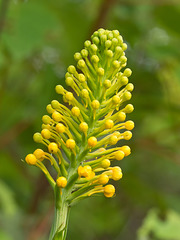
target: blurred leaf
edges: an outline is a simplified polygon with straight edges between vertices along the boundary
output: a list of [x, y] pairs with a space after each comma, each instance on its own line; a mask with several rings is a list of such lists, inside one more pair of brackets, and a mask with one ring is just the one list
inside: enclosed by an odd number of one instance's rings
[[8, 48], [16, 59], [21, 59], [28, 56], [30, 53], [40, 47], [43, 42], [46, 35], [51, 33], [53, 29], [57, 28], [57, 18], [50, 10], [47, 5], [33, 1], [29, 1], [25, 3], [17, 3], [14, 7], [12, 2], [12, 10], [10, 13], [9, 20], [11, 27], [6, 30], [6, 33], [3, 34], [3, 40]]
[[180, 34], [180, 30], [178, 22], [179, 24], [180, 20], [180, 6], [178, 5], [167, 5], [163, 6], [154, 8], [154, 13], [157, 20], [162, 26], [166, 28], [171, 32], [175, 33], [176, 34]]
[[150, 233], [160, 240], [179, 240], [180, 238], [180, 227], [179, 229], [180, 223], [180, 214], [179, 214], [172, 210], [169, 210], [167, 211], [165, 220], [160, 219], [158, 215], [158, 210], [156, 209], [151, 209], [148, 214], [144, 221], [142, 226], [141, 227], [138, 232], [138, 240], [147, 240], [152, 238], [148, 237]]

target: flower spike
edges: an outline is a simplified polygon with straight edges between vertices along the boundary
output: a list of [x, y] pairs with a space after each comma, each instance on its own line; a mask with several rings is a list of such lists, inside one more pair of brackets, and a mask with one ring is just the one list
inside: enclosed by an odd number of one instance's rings
[[[33, 154], [28, 154], [25, 159], [27, 164], [39, 167], [44, 173], [54, 190], [55, 194], [57, 200], [68, 207], [83, 199], [95, 194], [103, 193], [105, 197], [110, 198], [115, 196], [115, 188], [112, 184], [108, 184], [110, 178], [115, 181], [122, 179], [122, 172], [119, 166], [111, 167], [111, 163], [115, 161], [120, 161], [131, 153], [129, 146], [115, 146], [122, 139], [127, 140], [131, 139], [132, 135], [131, 131], [134, 127], [134, 122], [130, 120], [126, 120], [126, 116], [134, 110], [133, 104], [126, 104], [131, 99], [134, 86], [129, 81], [132, 72], [129, 68], [125, 68], [127, 64], [127, 59], [124, 52], [127, 48], [127, 44], [123, 42], [123, 39], [118, 30], [109, 31], [101, 28], [92, 35], [92, 42], [88, 40], [84, 42], [84, 49], [74, 54], [74, 58], [76, 62], [76, 66], [70, 65], [65, 76], [65, 82], [68, 87], [68, 91], [61, 85], [57, 85], [55, 89], [58, 94], [62, 95], [65, 105], [54, 99], [46, 108], [48, 115], [42, 116], [42, 129], [40, 133], [35, 133], [33, 137], [35, 142], [40, 143], [45, 145], [46, 150], [36, 149]], [[58, 223], [51, 233], [52, 239], [58, 233], [64, 234], [65, 228]], [[56, 173], [51, 173], [47, 170], [45, 158], [49, 160]]]

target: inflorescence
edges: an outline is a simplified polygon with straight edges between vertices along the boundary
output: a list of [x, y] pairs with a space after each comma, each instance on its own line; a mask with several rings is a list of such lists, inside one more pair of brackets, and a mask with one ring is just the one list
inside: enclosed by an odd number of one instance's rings
[[[25, 160], [28, 164], [37, 166], [43, 171], [52, 187], [58, 187], [61, 191], [61, 195], [66, 193], [66, 199], [70, 205], [82, 198], [88, 197], [97, 193], [103, 193], [107, 198], [115, 196], [115, 187], [108, 183], [110, 179], [117, 181], [122, 178], [122, 172], [120, 166], [114, 166], [114, 160], [120, 161], [131, 153], [129, 146], [114, 146], [122, 139], [127, 140], [131, 139], [132, 135], [131, 131], [134, 127], [133, 121], [126, 121], [126, 114], [131, 113], [134, 109], [132, 104], [124, 104], [132, 97], [131, 93], [134, 87], [132, 83], [128, 83], [128, 77], [130, 77], [132, 72], [129, 68], [125, 68], [127, 63], [127, 59], [124, 52], [127, 48], [127, 44], [123, 42], [123, 39], [117, 30], [112, 31], [100, 29], [92, 34], [92, 41], [85, 41], [84, 47], [81, 51], [74, 54], [74, 58], [77, 62], [77, 67], [72, 65], [68, 67], [65, 77], [66, 86], [71, 87], [72, 91], [68, 91], [61, 85], [57, 85], [55, 89], [58, 94], [63, 96], [64, 105], [55, 99], [46, 107], [48, 114], [42, 117], [42, 131], [34, 134], [33, 138], [35, 142], [44, 144], [47, 150], [37, 149], [32, 153], [26, 156]], [[45, 165], [46, 160], [49, 160], [52, 166], [55, 171], [48, 170]]]

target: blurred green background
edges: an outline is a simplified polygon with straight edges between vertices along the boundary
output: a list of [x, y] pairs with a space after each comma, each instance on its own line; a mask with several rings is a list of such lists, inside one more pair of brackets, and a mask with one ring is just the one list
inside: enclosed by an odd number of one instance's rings
[[38, 168], [28, 166], [21, 161], [27, 153], [34, 151], [37, 146], [32, 139], [33, 133], [40, 130], [42, 115], [46, 113], [45, 107], [52, 99], [59, 99], [54, 90], [56, 84], [64, 84], [64, 76], [68, 65], [74, 64], [73, 54], [82, 49], [84, 41], [90, 37], [92, 33], [100, 27], [119, 30], [128, 46], [126, 53], [128, 60], [128, 65], [133, 71], [130, 81], [135, 85], [132, 101], [135, 107], [135, 111], [127, 117], [135, 121], [136, 127], [133, 131], [133, 137], [129, 144], [132, 149], [132, 154], [120, 163], [125, 177], [116, 184], [116, 198], [108, 199], [102, 196], [85, 200], [71, 210], [68, 236], [68, 240], [135, 240], [180, 240], [180, 234], [180, 70], [180, 1], [166, 0], [151, 0], [147, 1], [139, 0], [52, 0], [31, 0], [21, 1], [0, 0], [0, 149], [0, 240], [43, 240], [48, 239], [48, 234], [53, 215], [53, 194], [45, 178]]

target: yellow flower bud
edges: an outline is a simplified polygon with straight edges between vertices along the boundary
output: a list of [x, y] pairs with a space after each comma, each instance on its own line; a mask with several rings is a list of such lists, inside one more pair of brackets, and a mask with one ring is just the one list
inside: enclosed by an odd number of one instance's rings
[[131, 99], [132, 95], [129, 91], [125, 91], [127, 92], [124, 92], [123, 97], [125, 101], [126, 99], [126, 101]]
[[120, 167], [113, 167], [112, 170], [112, 179], [116, 181], [120, 180], [121, 179], [123, 175]]
[[78, 61], [77, 65], [79, 69], [81, 69], [85, 68], [86, 64], [84, 60], [82, 59]]
[[98, 183], [102, 185], [104, 185], [108, 183], [109, 179], [109, 177], [105, 174], [101, 174], [98, 179]]
[[30, 165], [35, 165], [37, 161], [37, 159], [35, 155], [33, 154], [28, 154], [25, 159], [26, 162]]
[[120, 97], [116, 95], [114, 96], [113, 96], [112, 100], [113, 104], [117, 105], [118, 104], [120, 103]]
[[85, 178], [89, 180], [91, 179], [95, 176], [95, 172], [91, 171], [91, 173], [90, 171], [87, 177]]
[[82, 89], [81, 93], [83, 98], [87, 98], [86, 99], [89, 97], [89, 93], [87, 89]]
[[71, 92], [67, 92], [65, 95], [66, 100], [71, 101], [73, 100], [73, 94]]
[[93, 100], [91, 104], [93, 109], [98, 109], [100, 106], [100, 104], [98, 100]]
[[110, 160], [108, 159], [104, 159], [101, 163], [101, 167], [105, 169], [109, 167], [110, 165]]
[[57, 178], [56, 182], [57, 186], [61, 188], [65, 188], [67, 184], [67, 179], [65, 177], [61, 176], [62, 177]]
[[134, 122], [132, 121], [129, 121], [125, 122], [125, 128], [128, 130], [132, 130], [134, 127]]
[[125, 113], [131, 113], [134, 109], [133, 105], [131, 104], [127, 104], [124, 110]]
[[126, 85], [128, 82], [128, 78], [126, 76], [122, 76], [121, 80], [121, 84]]
[[38, 160], [43, 161], [45, 156], [45, 152], [41, 149], [36, 149], [33, 154]]
[[56, 154], [58, 151], [58, 146], [55, 142], [51, 142], [48, 146], [48, 150], [51, 154], [52, 153]]
[[115, 187], [113, 185], [109, 184], [105, 186], [104, 189], [104, 196], [110, 198], [111, 196], [112, 198], [115, 192]]
[[52, 115], [52, 118], [55, 119], [53, 120], [57, 122], [61, 121], [62, 118], [60, 113], [56, 111], [54, 111]]
[[113, 128], [114, 124], [114, 122], [110, 119], [109, 119], [105, 121], [105, 127], [106, 129], [110, 129]]
[[116, 60], [112, 62], [113, 67], [118, 69], [119, 67], [120, 69], [120, 62]]
[[58, 95], [59, 94], [63, 94], [64, 93], [64, 89], [63, 86], [59, 85], [58, 84], [55, 88], [55, 89]]
[[117, 136], [113, 135], [109, 138], [109, 144], [111, 145], [115, 145], [118, 141], [118, 140]]
[[82, 176], [82, 172], [83, 168], [84, 167], [80, 166], [78, 168], [78, 174], [80, 178]]
[[57, 100], [53, 100], [51, 101], [51, 105], [54, 109], [58, 109], [60, 104]]
[[87, 165], [86, 166], [85, 165], [83, 169], [84, 171], [84, 175], [85, 177], [89, 177], [91, 175], [92, 171], [92, 170], [91, 166]]
[[86, 76], [85, 78], [84, 74], [80, 73], [78, 76], [79, 81], [81, 82], [85, 82], [86, 80]]
[[86, 122], [82, 122], [79, 126], [81, 132], [82, 132], [86, 133], [88, 129], [88, 124]]
[[74, 116], [78, 117], [80, 114], [80, 109], [77, 107], [73, 107], [71, 110], [73, 116]]
[[110, 88], [111, 86], [111, 81], [107, 79], [106, 79], [103, 84], [106, 89]]
[[41, 134], [37, 132], [37, 134], [36, 132], [33, 136], [33, 140], [37, 143], [41, 143], [42, 142], [42, 138]]
[[82, 57], [84, 58], [88, 57], [88, 51], [86, 49], [82, 49], [81, 52]]
[[123, 134], [124, 139], [126, 140], [130, 140], [132, 136], [132, 133], [129, 131], [125, 131]]
[[122, 48], [124, 52], [127, 48], [127, 44], [125, 43], [123, 43]]
[[67, 85], [68, 86], [72, 86], [74, 82], [72, 77], [67, 77], [65, 81]]
[[82, 59], [82, 57], [80, 53], [78, 52], [77, 51], [74, 55], [74, 59], [77, 61], [81, 59]]
[[127, 77], [130, 77], [132, 73], [132, 70], [128, 68], [127, 67], [124, 71], [123, 75]]
[[56, 126], [56, 129], [58, 133], [64, 133], [65, 131], [65, 127], [62, 123], [58, 123]]
[[125, 155], [126, 156], [130, 155], [131, 151], [131, 150], [129, 146], [122, 146], [121, 149], [123, 151]]
[[51, 135], [51, 132], [47, 129], [43, 129], [41, 132], [42, 137], [46, 139], [50, 139]]
[[42, 118], [43, 123], [45, 124], [49, 124], [51, 122], [51, 118], [47, 115], [44, 115]]
[[120, 151], [116, 151], [114, 154], [115, 159], [119, 161], [123, 159], [125, 155], [123, 151], [119, 150]]
[[91, 137], [88, 139], [88, 143], [89, 147], [95, 147], [97, 143], [97, 138], [95, 137]]
[[72, 74], [76, 72], [76, 68], [72, 65], [70, 65], [67, 70], [68, 70], [68, 72]]
[[91, 166], [87, 165], [86, 166], [82, 167], [84, 166], [79, 166], [78, 169], [78, 175], [81, 177], [86, 177], [86, 178], [91, 176], [92, 172], [92, 170]]
[[120, 122], [121, 122], [125, 121], [126, 117], [126, 114], [123, 112], [119, 112], [117, 116], [117, 120]]
[[67, 148], [72, 149], [74, 149], [76, 145], [75, 141], [72, 139], [68, 139], [66, 142], [66, 144]]
[[113, 56], [113, 52], [111, 50], [107, 50], [106, 52], [105, 50], [105, 54], [108, 58], [112, 58]]
[[48, 104], [46, 108], [46, 109], [49, 114], [51, 114], [55, 111], [54, 110], [51, 105], [52, 104]]
[[91, 61], [94, 63], [98, 63], [99, 61], [99, 57], [96, 55], [94, 55], [91, 57]]
[[130, 92], [132, 92], [134, 89], [134, 85], [131, 83], [130, 83], [126, 86], [126, 90]]
[[42, 129], [46, 129], [50, 130], [51, 128], [52, 127], [48, 124], [42, 124]]

